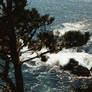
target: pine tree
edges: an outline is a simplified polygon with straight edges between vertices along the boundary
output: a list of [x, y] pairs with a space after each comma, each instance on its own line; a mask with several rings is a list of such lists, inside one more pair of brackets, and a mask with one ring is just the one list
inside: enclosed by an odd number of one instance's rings
[[[22, 71], [21, 66], [22, 68], [22, 62], [19, 57], [21, 53], [20, 52], [23, 47], [28, 45], [29, 43], [33, 38], [33, 37], [38, 29], [42, 26], [45, 26], [51, 24], [53, 22], [54, 18], [51, 17], [50, 18], [48, 14], [41, 16], [35, 8], [31, 9], [32, 10], [25, 9], [26, 3], [27, 5], [27, 0], [0, 0], [0, 67], [2, 70], [2, 72], [0, 72], [0, 79], [2, 79], [5, 83], [6, 81], [6, 86], [13, 92], [24, 92], [24, 87]], [[15, 85], [12, 81], [8, 73], [9, 73], [9, 68], [12, 63], [14, 67]], [[20, 41], [21, 39], [23, 42], [22, 44]], [[3, 87], [5, 88], [4, 84]]]

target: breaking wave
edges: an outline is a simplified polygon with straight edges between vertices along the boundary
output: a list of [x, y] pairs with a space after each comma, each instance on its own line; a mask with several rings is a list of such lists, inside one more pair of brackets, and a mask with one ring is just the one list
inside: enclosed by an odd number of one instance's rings
[[[82, 86], [85, 84], [86, 85], [92, 82], [92, 80], [90, 79], [85, 79], [85, 81], [82, 77], [82, 79], [77, 79], [75, 76], [65, 72], [59, 69], [60, 66], [63, 66], [67, 64], [71, 58], [73, 58], [80, 63], [78, 64], [81, 65], [84, 67], [88, 68], [89, 71], [92, 67], [92, 37], [91, 35], [90, 39], [87, 44], [81, 47], [74, 48], [68, 49], [63, 48], [61, 52], [60, 50], [57, 54], [53, 53], [53, 54], [48, 53], [45, 55], [49, 58], [48, 59], [46, 62], [42, 62], [41, 59], [42, 58], [36, 58], [33, 60], [29, 62], [23, 64], [23, 71], [25, 83], [25, 92], [31, 92], [28, 90], [32, 90], [32, 92], [58, 92], [70, 92], [74, 89], [72, 88], [77, 88], [79, 85]], [[61, 28], [56, 28], [58, 29], [53, 30], [54, 34], [57, 34], [57, 30], [60, 34], [59, 33], [60, 37], [62, 35], [66, 32], [70, 31], [79, 31], [83, 32], [88, 31], [92, 36], [90, 28], [89, 30], [88, 28], [89, 26], [86, 20], [82, 22], [72, 23], [63, 23]], [[31, 57], [37, 56], [36, 55], [46, 51], [48, 50], [46, 48], [42, 48], [41, 51], [35, 52], [37, 53], [32, 53], [32, 51], [29, 51], [23, 54], [22, 55], [20, 58], [21, 60], [25, 60]], [[27, 49], [27, 47], [25, 47], [22, 51], [28, 50]], [[89, 49], [88, 51], [85, 49]], [[79, 53], [78, 51], [79, 49]], [[29, 77], [30, 75], [30, 79]]]
[[[92, 66], [92, 37], [91, 35], [90, 39], [87, 44], [80, 47], [68, 49], [65, 49], [65, 48], [61, 51], [56, 54], [50, 54], [50, 53], [46, 55], [49, 57], [49, 58], [47, 62], [45, 63], [44, 64], [55, 65], [57, 62], [61, 65], [67, 64], [70, 58], [73, 58], [79, 62], [79, 64], [80, 64], [88, 68], [89, 70]], [[54, 34], [57, 34], [59, 31], [59, 34], [60, 36], [64, 34], [65, 32], [72, 31], [79, 31], [83, 32], [87, 31], [92, 32], [90, 31], [89, 31], [88, 26], [86, 22], [89, 22], [87, 21], [82, 21], [84, 22], [70, 23], [64, 23], [62, 24], [63, 26], [64, 27], [60, 28], [53, 30]], [[30, 51], [23, 54], [22, 55], [20, 58], [22, 60], [24, 60], [30, 58], [30, 56], [33, 57], [37, 55], [37, 53], [39, 53], [47, 51], [46, 47], [45, 49], [44, 47], [42, 50], [32, 54], [32, 52]], [[33, 60], [36, 61], [40, 64], [42, 64], [44, 63], [42, 63], [40, 58], [35, 59]], [[24, 51], [27, 50], [27, 46], [26, 48], [25, 46]], [[79, 51], [79, 52], [76, 51], [80, 50]]]

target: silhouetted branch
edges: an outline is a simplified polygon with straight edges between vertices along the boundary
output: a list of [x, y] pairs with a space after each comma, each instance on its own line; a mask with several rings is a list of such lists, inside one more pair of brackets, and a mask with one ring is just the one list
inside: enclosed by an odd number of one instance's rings
[[35, 56], [26, 60], [22, 61], [21, 64], [25, 63], [26, 62], [30, 62], [30, 60], [32, 60], [36, 58], [38, 58], [45, 54], [53, 52], [57, 52], [61, 50], [61, 47], [60, 49], [54, 50], [49, 50], [39, 54], [36, 55], [38, 56]]
[[21, 64], [26, 63], [24, 62], [29, 62], [29, 61], [34, 59], [37, 58], [41, 57], [42, 55], [50, 52], [50, 50], [45, 52], [44, 52], [40, 54], [38, 54], [38, 55], [28, 59], [21, 62]]

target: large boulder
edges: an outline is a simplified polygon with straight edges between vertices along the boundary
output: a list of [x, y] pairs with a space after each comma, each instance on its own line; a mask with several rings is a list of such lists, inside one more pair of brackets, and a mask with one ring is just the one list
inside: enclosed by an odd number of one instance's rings
[[90, 71], [85, 67], [78, 64], [78, 61], [77, 61], [72, 58], [71, 58], [68, 64], [63, 67], [62, 69], [70, 71], [71, 73], [76, 75], [79, 76], [91, 76]]
[[68, 64], [63, 67], [64, 70], [71, 70], [76, 66], [78, 66], [78, 62], [72, 58], [71, 58]]
[[71, 72], [71, 73], [75, 74], [79, 76], [91, 76], [90, 72], [87, 68], [80, 65], [79, 65], [75, 67], [74, 67]]

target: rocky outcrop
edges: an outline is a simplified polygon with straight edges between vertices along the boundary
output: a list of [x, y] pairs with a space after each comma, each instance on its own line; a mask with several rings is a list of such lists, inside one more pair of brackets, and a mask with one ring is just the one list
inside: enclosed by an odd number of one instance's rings
[[75, 67], [74, 67], [71, 72], [71, 73], [75, 74], [79, 76], [91, 76], [90, 73], [90, 72], [87, 68], [80, 65], [79, 65]]
[[62, 67], [62, 69], [67, 70], [68, 70], [73, 74], [77, 75], [78, 76], [88, 76], [86, 77], [91, 76], [90, 71], [85, 67], [78, 64], [78, 61], [77, 61], [72, 58], [71, 58], [68, 64]]
[[48, 59], [48, 57], [44, 55], [43, 56], [42, 54], [41, 59], [42, 62], [46, 62]]
[[78, 62], [72, 58], [73, 59], [70, 59], [69, 63], [62, 68], [65, 70], [71, 70], [76, 66], [78, 66]]

